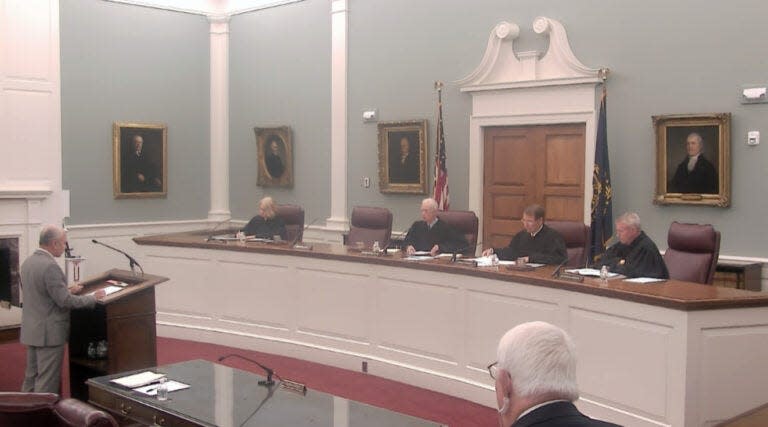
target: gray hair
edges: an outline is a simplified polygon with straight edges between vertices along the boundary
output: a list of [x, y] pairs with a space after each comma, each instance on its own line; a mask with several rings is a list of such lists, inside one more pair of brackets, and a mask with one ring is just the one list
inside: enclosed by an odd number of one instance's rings
[[53, 225], [45, 225], [41, 231], [39, 237], [39, 246], [48, 246], [52, 244], [56, 240], [60, 239], [64, 235], [64, 230], [57, 226]]
[[559, 399], [576, 400], [579, 395], [576, 379], [576, 367], [575, 346], [566, 332], [560, 328], [546, 322], [537, 321], [520, 324], [508, 331], [500, 340], [497, 351], [498, 367], [507, 371], [511, 377], [516, 393], [522, 397], [533, 398], [549, 395]]
[[621, 223], [634, 228], [639, 231], [642, 230], [640, 218], [638, 214], [634, 212], [627, 212], [618, 217], [616, 221], [617, 223]]
[[537, 204], [533, 204], [525, 208], [523, 213], [526, 215], [533, 216], [536, 220], [545, 218], [545, 210], [543, 206]]
[[422, 206], [425, 206], [431, 210], [431, 211], [436, 212], [438, 209], [438, 204], [435, 199], [431, 198], [425, 198], [422, 202]]
[[688, 140], [687, 139], [693, 137], [697, 138], [700, 150], [702, 153], [704, 150], [704, 140], [702, 136], [697, 132], [691, 132], [686, 138], [686, 142]]

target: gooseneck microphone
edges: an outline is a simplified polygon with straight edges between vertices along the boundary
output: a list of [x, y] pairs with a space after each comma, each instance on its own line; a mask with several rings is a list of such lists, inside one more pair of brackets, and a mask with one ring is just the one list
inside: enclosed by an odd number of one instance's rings
[[222, 220], [215, 224], [213, 228], [208, 232], [208, 235], [205, 241], [208, 242], [214, 240], [214, 233], [218, 228], [220, 226], [226, 222], [230, 222], [231, 218], [225, 218], [227, 219]]
[[253, 359], [235, 353], [231, 353], [218, 358], [219, 363], [227, 358], [236, 357], [254, 364], [261, 368], [267, 375], [266, 380], [257, 381], [259, 385], [270, 387], [275, 384], [274, 380], [272, 379], [273, 375], [281, 381], [284, 381], [279, 375], [274, 372], [274, 370], [260, 363]]
[[554, 278], [556, 278], [560, 277], [562, 267], [568, 262], [568, 258], [566, 256], [566, 259], [558, 265], [552, 274], [553, 279]]
[[312, 245], [303, 245], [303, 232], [307, 230], [310, 226], [314, 224], [324, 217], [318, 217], [314, 219], [308, 224], [304, 225], [300, 232], [299, 231], [291, 242], [290, 241], [289, 247], [297, 249], [312, 249]]
[[141, 272], [142, 277], [144, 274], [144, 270], [136, 260], [135, 258], [123, 251], [105, 243], [97, 241], [96, 239], [92, 239], [92, 243], [101, 245], [106, 247], [112, 250], [122, 254], [128, 258], [131, 271], [135, 273], [135, 267], [138, 267]]

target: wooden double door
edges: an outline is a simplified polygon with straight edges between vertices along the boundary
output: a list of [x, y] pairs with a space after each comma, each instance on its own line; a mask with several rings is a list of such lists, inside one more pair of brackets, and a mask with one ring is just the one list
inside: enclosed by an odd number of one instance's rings
[[547, 220], [564, 220], [583, 221], [584, 205], [585, 124], [569, 124], [504, 127], [490, 127], [484, 129], [484, 185], [483, 208], [483, 247], [500, 247], [508, 244], [512, 236], [522, 229], [521, 219], [523, 208], [535, 203], [545, 207]]

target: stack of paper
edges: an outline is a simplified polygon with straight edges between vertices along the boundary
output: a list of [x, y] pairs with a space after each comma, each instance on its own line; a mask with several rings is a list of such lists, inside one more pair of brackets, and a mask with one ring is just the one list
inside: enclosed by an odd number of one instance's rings
[[156, 382], [161, 378], [166, 376], [165, 374], [157, 373], [150, 371], [145, 371], [143, 372], [119, 378], [113, 379], [110, 381], [129, 388], [134, 388], [139, 387]]

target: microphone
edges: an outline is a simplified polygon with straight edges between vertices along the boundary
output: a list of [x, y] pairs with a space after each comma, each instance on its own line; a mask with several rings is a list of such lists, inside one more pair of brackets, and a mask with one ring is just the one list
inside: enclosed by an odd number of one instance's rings
[[550, 277], [556, 278], [560, 277], [562, 267], [568, 262], [568, 258], [566, 256], [566, 259], [558, 265], [552, 274], [552, 276]]
[[220, 362], [228, 358], [235, 357], [245, 360], [254, 364], [261, 368], [267, 375], [266, 380], [261, 380], [257, 383], [260, 385], [269, 387], [275, 384], [274, 380], [272, 379], [273, 375], [281, 381], [284, 381], [279, 375], [274, 372], [274, 370], [260, 363], [253, 359], [235, 353], [231, 353], [218, 358], [219, 363]]
[[214, 235], [214, 231], [220, 226], [224, 223], [230, 221], [231, 219], [232, 218], [227, 218], [225, 219], [220, 221], [216, 223], [214, 227], [208, 232], [208, 235], [205, 241], [209, 242], [215, 239], [213, 237]]
[[72, 249], [69, 245], [68, 242], [66, 242], [65, 247], [65, 257], [67, 258], [71, 258], [73, 257], [72, 253]]
[[457, 261], [457, 257], [459, 253], [462, 253], [467, 250], [471, 248], [475, 249], [479, 246], [482, 245], [482, 242], [478, 242], [474, 245], [467, 245], [463, 247], [459, 248], [455, 248], [452, 252], [452, 256], [450, 259], [449, 263], [454, 263]]
[[310, 226], [314, 224], [324, 217], [318, 217], [314, 219], [309, 223], [305, 225], [302, 229], [294, 238], [290, 243], [289, 247], [296, 249], [302, 249], [311, 250], [313, 246], [309, 245], [298, 244], [300, 237], [303, 244], [303, 232], [307, 230]]
[[93, 244], [98, 244], [106, 247], [112, 250], [122, 254], [128, 258], [131, 271], [136, 275], [135, 267], [139, 268], [143, 277], [144, 273], [144, 270], [136, 260], [131, 256], [125, 252], [121, 250], [109, 245], [102, 242], [97, 241], [96, 239], [92, 239]]

